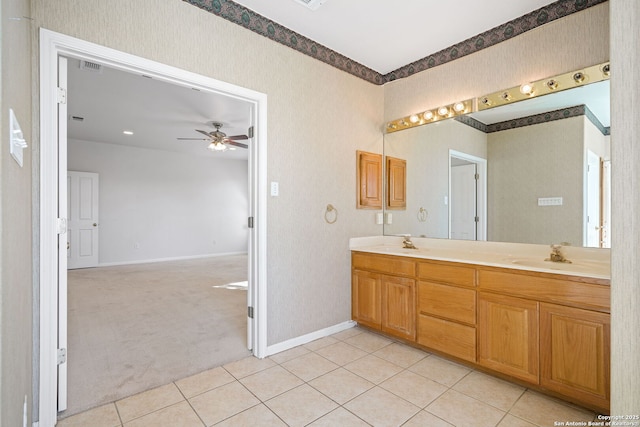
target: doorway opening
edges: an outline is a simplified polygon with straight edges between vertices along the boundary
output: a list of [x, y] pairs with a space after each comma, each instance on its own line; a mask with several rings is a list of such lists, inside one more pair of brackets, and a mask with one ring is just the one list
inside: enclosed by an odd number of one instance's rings
[[454, 150], [449, 150], [449, 238], [460, 240], [487, 240], [487, 200], [487, 173], [486, 160], [476, 156]]
[[[248, 154], [251, 104], [243, 100], [159, 81], [149, 77], [120, 71], [95, 62], [61, 57], [67, 61], [67, 182], [68, 326], [67, 409], [59, 416], [66, 417], [248, 356], [247, 316], [247, 286], [232, 291], [221, 286], [239, 281], [247, 282], [248, 212]], [[207, 149], [212, 138], [195, 130], [213, 132], [212, 122], [224, 123], [223, 131], [232, 138], [222, 151]]]
[[266, 195], [263, 190], [266, 186], [266, 95], [240, 87], [50, 31], [41, 28], [40, 35], [40, 172], [39, 199], [40, 237], [39, 241], [40, 263], [39, 268], [40, 280], [39, 363], [39, 384], [38, 399], [40, 424], [54, 425], [58, 410], [66, 408], [66, 340], [67, 284], [66, 257], [67, 227], [66, 205], [59, 195], [66, 193], [67, 154], [66, 121], [66, 74], [58, 69], [59, 59], [63, 56], [107, 65], [112, 68], [180, 86], [242, 100], [251, 104], [252, 142], [248, 151], [249, 215], [248, 259], [247, 336], [255, 357], [266, 357]]

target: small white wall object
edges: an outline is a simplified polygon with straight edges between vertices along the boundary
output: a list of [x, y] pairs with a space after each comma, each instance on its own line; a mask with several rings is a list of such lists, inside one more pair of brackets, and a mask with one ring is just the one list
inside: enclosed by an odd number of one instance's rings
[[11, 108], [9, 109], [10, 115], [10, 154], [19, 165], [21, 167], [23, 167], [23, 150], [28, 146], [22, 132], [21, 128], [13, 110]]

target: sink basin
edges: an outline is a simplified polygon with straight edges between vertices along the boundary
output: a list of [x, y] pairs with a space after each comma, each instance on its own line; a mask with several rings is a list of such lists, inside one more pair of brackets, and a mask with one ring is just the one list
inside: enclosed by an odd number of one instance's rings
[[546, 261], [541, 259], [529, 258], [508, 258], [504, 261], [525, 267], [564, 271], [583, 272], [587, 272], [606, 275], [610, 274], [610, 264], [603, 262], [582, 260], [578, 260], [567, 263]]
[[371, 248], [372, 249], [379, 252], [395, 253], [410, 254], [418, 254], [422, 252], [426, 252], [429, 250], [425, 248], [420, 248], [414, 249], [404, 248], [400, 246], [386, 245], [378, 246]]

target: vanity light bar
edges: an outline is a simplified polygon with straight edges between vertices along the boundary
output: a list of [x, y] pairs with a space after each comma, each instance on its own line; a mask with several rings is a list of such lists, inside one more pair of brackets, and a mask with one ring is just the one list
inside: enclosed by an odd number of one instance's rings
[[519, 86], [485, 95], [478, 98], [474, 98], [429, 110], [424, 111], [391, 121], [386, 124], [385, 132], [390, 133], [466, 114], [472, 112], [480, 111], [543, 95], [609, 79], [610, 75], [610, 63], [606, 62], [579, 70], [523, 84]]
[[607, 62], [579, 70], [539, 80], [529, 83], [525, 83], [520, 86], [496, 92], [482, 96], [477, 99], [477, 105], [478, 111], [481, 111], [515, 102], [569, 89], [609, 79], [610, 77], [609, 62]]
[[468, 99], [433, 109], [424, 111], [389, 122], [386, 126], [385, 133], [390, 133], [442, 120], [476, 111], [475, 99]]

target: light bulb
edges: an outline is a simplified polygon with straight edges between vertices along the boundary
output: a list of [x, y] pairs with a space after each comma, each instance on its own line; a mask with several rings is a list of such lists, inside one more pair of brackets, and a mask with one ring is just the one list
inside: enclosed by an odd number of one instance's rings
[[521, 84], [520, 91], [521, 93], [529, 96], [533, 94], [533, 87], [530, 83], [526, 83], [522, 85]]
[[414, 114], [409, 117], [409, 121], [412, 123], [417, 123], [419, 121], [419, 117], [416, 115]]
[[449, 114], [449, 110], [448, 107], [444, 106], [438, 109], [438, 114], [441, 116], [445, 116]]
[[423, 113], [423, 116], [425, 120], [432, 120], [434, 116], [433, 112], [431, 111], [427, 111]]
[[465, 110], [465, 106], [464, 103], [460, 102], [458, 102], [454, 104], [453, 109], [458, 113], [460, 113], [464, 111]]

